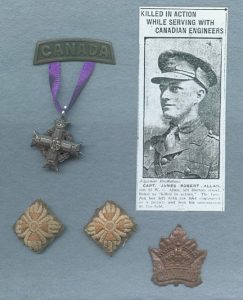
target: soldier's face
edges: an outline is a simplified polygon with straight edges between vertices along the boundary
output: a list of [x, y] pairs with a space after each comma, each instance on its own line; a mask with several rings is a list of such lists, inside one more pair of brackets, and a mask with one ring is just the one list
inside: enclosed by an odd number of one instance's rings
[[160, 100], [164, 118], [179, 120], [185, 117], [191, 112], [192, 108], [196, 106], [203, 98], [205, 94], [202, 87], [193, 80], [189, 80], [183, 81], [167, 79], [168, 80], [163, 80], [160, 84], [160, 89], [161, 93]]

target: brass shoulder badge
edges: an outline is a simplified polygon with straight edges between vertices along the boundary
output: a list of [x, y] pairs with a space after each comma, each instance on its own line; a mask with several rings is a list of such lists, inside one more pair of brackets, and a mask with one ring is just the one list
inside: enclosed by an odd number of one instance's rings
[[41, 252], [57, 237], [61, 234], [64, 229], [64, 225], [60, 222], [47, 206], [41, 199], [38, 199], [28, 207], [20, 217], [14, 225], [14, 229], [15, 233], [19, 239], [23, 241], [24, 245], [33, 251], [37, 253]]
[[44, 64], [56, 61], [62, 62], [63, 61], [91, 61], [100, 63], [111, 64], [115, 64], [115, 59], [112, 45], [109, 41], [105, 41], [90, 39], [80, 39], [59, 39], [51, 40], [39, 41], [36, 46], [34, 60], [34, 65]]
[[136, 226], [132, 218], [128, 216], [126, 212], [113, 201], [106, 201], [104, 205], [100, 208], [98, 208], [88, 224], [85, 226], [84, 230], [90, 238], [108, 254], [112, 256], [115, 251], [123, 245], [135, 230]]
[[153, 248], [149, 249], [152, 258], [153, 266], [153, 275], [152, 280], [156, 285], [164, 286], [169, 284], [173, 284], [178, 287], [179, 283], [189, 287], [195, 287], [202, 283], [200, 275], [203, 262], [207, 255], [207, 251], [203, 250], [199, 250], [196, 241], [188, 239], [186, 233], [180, 225], [177, 225], [168, 238], [161, 238], [159, 246], [159, 249]]

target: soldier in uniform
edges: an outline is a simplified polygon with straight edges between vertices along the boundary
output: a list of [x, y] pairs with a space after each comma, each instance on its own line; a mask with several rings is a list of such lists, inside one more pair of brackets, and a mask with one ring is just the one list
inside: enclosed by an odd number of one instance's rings
[[219, 178], [219, 138], [206, 128], [200, 119], [198, 112], [199, 104], [204, 98], [208, 91], [208, 89], [217, 83], [217, 77], [211, 66], [206, 62], [199, 58], [191, 54], [179, 51], [172, 50], [161, 53], [158, 60], [158, 64], [162, 73], [160, 77], [151, 78], [152, 83], [158, 84], [161, 92], [160, 100], [164, 119], [170, 120], [170, 126], [164, 134], [159, 136], [154, 136], [149, 140], [145, 142], [144, 149], [144, 177], [157, 178], [183, 178], [187, 179], [214, 178]]

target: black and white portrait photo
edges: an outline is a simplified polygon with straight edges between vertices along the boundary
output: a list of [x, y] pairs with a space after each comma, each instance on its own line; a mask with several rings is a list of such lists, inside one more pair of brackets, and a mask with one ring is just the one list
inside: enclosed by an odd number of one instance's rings
[[219, 131], [220, 121], [220, 93], [221, 39], [192, 39], [180, 38], [176, 39], [164, 38], [147, 38], [145, 42], [145, 85], [144, 128], [144, 159], [143, 178], [210, 179], [219, 179], [220, 161], [220, 135]]
[[144, 7], [140, 8], [139, 39], [139, 72], [137, 170], [136, 204], [137, 210], [200, 211], [224, 211], [225, 175], [225, 130], [226, 88], [227, 34], [227, 9], [221, 8]]

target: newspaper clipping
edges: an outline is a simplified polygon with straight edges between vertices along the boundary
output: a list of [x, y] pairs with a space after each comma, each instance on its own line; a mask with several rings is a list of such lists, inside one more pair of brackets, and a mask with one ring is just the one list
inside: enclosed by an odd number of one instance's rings
[[225, 177], [225, 118], [226, 84], [227, 14], [227, 8], [140, 7], [140, 17], [139, 48], [140, 52], [139, 63], [139, 103], [138, 126], [137, 171], [137, 182], [136, 205], [137, 210], [184, 211], [224, 211]]

